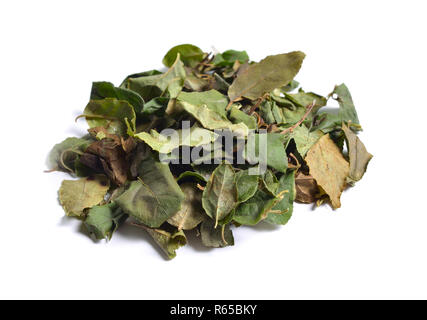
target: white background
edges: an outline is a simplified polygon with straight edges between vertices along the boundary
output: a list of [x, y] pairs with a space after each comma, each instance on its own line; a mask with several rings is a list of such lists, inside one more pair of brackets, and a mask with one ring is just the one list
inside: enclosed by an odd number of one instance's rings
[[[338, 298], [427, 298], [427, 230], [425, 149], [426, 97], [426, 1], [104, 1], [3, 1], [0, 6], [1, 144], [0, 298], [113, 298], [150, 299], [255, 298], [259, 299]], [[363, 180], [342, 196], [342, 208], [334, 212], [328, 205], [312, 211], [310, 206], [297, 205], [290, 223], [283, 227], [240, 228], [234, 232], [236, 246], [224, 249], [204, 250], [194, 245], [181, 248], [173, 261], [165, 261], [141, 230], [126, 226], [108, 243], [95, 243], [81, 232], [78, 221], [63, 217], [63, 212], [57, 201], [57, 189], [66, 175], [58, 173], [44, 174], [46, 155], [54, 144], [69, 136], [85, 134], [84, 120], [75, 125], [74, 120], [87, 103], [92, 81], [110, 81], [118, 85], [127, 74], [161, 67], [161, 59], [169, 48], [179, 43], [194, 43], [209, 52], [211, 45], [221, 51], [228, 49], [247, 50], [251, 58], [257, 61], [267, 55], [302, 50], [308, 55], [297, 78], [305, 88], [326, 95], [337, 84], [345, 82], [351, 90], [364, 130], [361, 137], [374, 157]]]

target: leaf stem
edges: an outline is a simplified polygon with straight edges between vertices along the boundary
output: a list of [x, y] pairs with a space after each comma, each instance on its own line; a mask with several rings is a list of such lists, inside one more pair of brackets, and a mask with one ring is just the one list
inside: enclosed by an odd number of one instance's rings
[[304, 120], [305, 120], [312, 110], [316, 103], [316, 100], [313, 100], [312, 104], [311, 104], [306, 107], [307, 109], [304, 115], [303, 116], [297, 123], [290, 127], [282, 131], [281, 134], [285, 134], [289, 132], [293, 132], [294, 129], [301, 125]]

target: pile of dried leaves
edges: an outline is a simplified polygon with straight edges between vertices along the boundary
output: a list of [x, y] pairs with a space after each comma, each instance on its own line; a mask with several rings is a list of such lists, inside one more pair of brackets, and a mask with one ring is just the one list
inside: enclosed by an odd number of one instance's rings
[[[328, 200], [333, 208], [339, 208], [341, 192], [348, 186], [361, 179], [372, 156], [355, 134], [362, 129], [350, 94], [344, 83], [335, 87], [327, 97], [302, 90], [294, 79], [305, 57], [304, 53], [298, 52], [269, 56], [257, 63], [250, 61], [246, 52], [230, 50], [215, 54], [207, 54], [195, 46], [187, 44], [173, 47], [162, 60], [167, 69], [163, 72], [155, 70], [129, 75], [118, 88], [108, 82], [93, 82], [89, 101], [81, 117], [85, 118], [90, 128], [88, 135], [80, 138], [69, 138], [54, 147], [48, 159], [50, 170], [64, 171], [80, 179], [63, 181], [59, 193], [59, 200], [67, 215], [81, 219], [91, 235], [99, 239], [110, 238], [125, 220], [149, 233], [169, 258], [174, 258], [176, 249], [186, 244], [186, 232], [195, 228], [203, 244], [209, 247], [222, 247], [235, 244], [230, 226], [254, 225], [262, 221], [273, 224], [286, 225], [292, 214], [294, 200], [305, 203], [321, 203]], [[212, 147], [218, 139], [217, 129], [234, 134], [244, 142], [243, 147], [231, 144], [231, 149]], [[250, 153], [249, 148], [257, 152], [267, 147], [266, 164], [268, 170], [261, 171]], [[330, 98], [338, 101], [339, 109], [326, 111], [322, 109]], [[184, 156], [202, 151], [202, 161], [183, 161]], [[167, 128], [176, 130], [179, 139], [170, 139], [161, 132]], [[168, 164], [159, 160], [165, 154], [176, 160]], [[238, 154], [243, 157], [245, 163], [235, 163]], [[184, 123], [189, 123], [189, 132], [183, 129]]]

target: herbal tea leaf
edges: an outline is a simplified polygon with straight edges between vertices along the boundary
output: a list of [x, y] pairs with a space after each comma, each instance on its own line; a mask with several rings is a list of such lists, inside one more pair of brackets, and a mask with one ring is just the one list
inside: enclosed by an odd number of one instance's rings
[[234, 238], [231, 230], [230, 229], [230, 225], [224, 225], [220, 227], [215, 227], [215, 220], [208, 219], [201, 223], [200, 231], [202, 243], [207, 247], [220, 248], [228, 246], [234, 246]]
[[258, 189], [252, 198], [238, 205], [233, 216], [233, 220], [238, 223], [244, 225], [255, 225], [268, 216], [268, 213], [277, 201], [275, 197], [271, 195], [260, 189]]
[[320, 191], [315, 179], [311, 175], [306, 175], [302, 172], [298, 172], [295, 178], [296, 198], [295, 200], [302, 203], [312, 203], [316, 201], [319, 197]]
[[59, 190], [59, 200], [67, 216], [84, 217], [84, 209], [90, 208], [98, 204], [102, 201], [109, 188], [109, 180], [104, 176], [98, 175], [94, 177], [83, 178], [78, 180], [65, 180], [63, 181]]
[[354, 124], [360, 124], [356, 110], [350, 93], [346, 85], [342, 84], [335, 87], [332, 93], [332, 97], [337, 96], [337, 100], [340, 106], [339, 113], [341, 120], [346, 122], [350, 122]]
[[167, 220], [177, 213], [181, 208], [182, 201], [184, 200], [184, 195], [169, 169], [168, 165], [155, 160], [151, 156], [139, 163], [139, 175], [138, 180], [131, 182], [129, 188], [120, 196], [115, 201], [125, 212], [138, 221], [152, 228], [158, 228]]
[[124, 88], [116, 87], [110, 82], [93, 82], [92, 85], [90, 100], [101, 100], [105, 98], [114, 98], [118, 100], [123, 100], [129, 102], [134, 108], [136, 114], [139, 114], [143, 109], [144, 105], [144, 101], [142, 97], [137, 93], [133, 91]]
[[248, 170], [242, 170], [238, 172], [237, 172], [235, 176], [236, 185], [237, 189], [237, 200], [239, 203], [244, 202], [251, 198], [254, 195], [258, 188], [259, 180], [259, 176], [257, 175], [250, 175]]
[[276, 190], [276, 195], [282, 199], [276, 202], [276, 203], [268, 213], [265, 221], [273, 224], [284, 225], [288, 222], [292, 215], [293, 209], [293, 202], [295, 199], [296, 194], [295, 185], [295, 171], [289, 171], [280, 177], [279, 182], [278, 188]]
[[171, 67], [176, 60], [179, 53], [181, 61], [187, 66], [195, 67], [198, 63], [202, 61], [204, 57], [204, 53], [201, 49], [196, 46], [189, 44], [181, 44], [183, 45], [178, 45], [170, 49], [167, 53], [163, 59], [163, 64], [167, 67]]
[[156, 87], [160, 89], [163, 96], [166, 91], [168, 93], [170, 98], [176, 98], [179, 94], [183, 88], [186, 75], [184, 65], [181, 61], [178, 55], [175, 61], [171, 67], [165, 73], [159, 74], [138, 76], [132, 77], [128, 77], [122, 85], [126, 88], [139, 93], [143, 98], [147, 93], [146, 91], [147, 87]]
[[84, 224], [89, 233], [97, 239], [110, 239], [119, 226], [127, 217], [118, 205], [113, 202], [108, 204], [100, 206], [95, 206], [90, 209], [89, 210], [86, 218]]
[[318, 130], [310, 132], [308, 128], [304, 125], [303, 125], [296, 127], [290, 135], [291, 138], [294, 139], [297, 149], [300, 155], [304, 158], [306, 154], [310, 149], [324, 134], [322, 131]]
[[161, 229], [157, 229], [145, 227], [143, 227], [147, 232], [151, 236], [161, 249], [168, 259], [172, 259], [176, 257], [176, 250], [185, 245], [186, 245], [187, 241], [185, 234], [182, 230], [174, 232], [169, 232]]
[[246, 136], [248, 133], [248, 128], [244, 123], [234, 124], [230, 121], [227, 118], [225, 109], [228, 101], [222, 94], [214, 90], [201, 93], [197, 92], [189, 93], [182, 92], [178, 98], [179, 103], [183, 108], [183, 109], [189, 113], [200, 122], [200, 123], [204, 128], [213, 130], [218, 129], [228, 129], [241, 135]]
[[373, 156], [366, 149], [366, 148], [362, 142], [353, 131], [350, 130], [349, 127], [344, 124], [343, 123], [342, 128], [344, 132], [346, 138], [350, 165], [349, 178], [355, 182], [360, 180], [363, 176], [366, 170], [367, 166], [369, 162]]
[[189, 146], [193, 147], [208, 144], [216, 140], [218, 136], [217, 134], [209, 130], [208, 130], [194, 126], [189, 130], [177, 130], [173, 132], [176, 133], [172, 136], [166, 136], [158, 133], [158, 132], [152, 129], [150, 133], [144, 132], [135, 135], [135, 136], [146, 143], [154, 150], [166, 154], [171, 152], [175, 149], [181, 146]]
[[206, 106], [210, 110], [220, 115], [226, 120], [227, 114], [225, 109], [228, 103], [227, 97], [215, 90], [210, 90], [203, 92], [192, 92], [190, 93], [186, 92], [182, 92], [178, 97], [178, 101], [187, 103], [196, 107]]
[[227, 217], [237, 204], [237, 190], [235, 182], [235, 174], [233, 168], [228, 164], [220, 164], [213, 172], [203, 192], [202, 200], [202, 204], [208, 216], [212, 218], [215, 222], [215, 226], [220, 221]]
[[[255, 134], [253, 138], [249, 138], [245, 150], [245, 157], [248, 162], [252, 163], [256, 163], [263, 160], [262, 158], [258, 159], [260, 154], [264, 154], [266, 157], [266, 164], [270, 167], [275, 169], [281, 172], [285, 172], [287, 168], [287, 156], [285, 147], [285, 143], [287, 139], [285, 136], [279, 133], [266, 133], [265, 135]], [[260, 139], [264, 140], [265, 137], [266, 142], [266, 146], [267, 154], [265, 154], [263, 150], [259, 148], [264, 146], [261, 142], [260, 144]], [[254, 152], [249, 152], [252, 150]]]
[[349, 173], [349, 165], [342, 155], [341, 152], [335, 144], [330, 138], [328, 134], [326, 134], [319, 139], [308, 152], [305, 160], [310, 170], [310, 175], [315, 179], [317, 183], [325, 192], [329, 196], [333, 208], [335, 209], [341, 207], [340, 198], [342, 192], [346, 186], [346, 180]]
[[244, 51], [228, 50], [220, 54], [216, 54], [212, 62], [212, 64], [216, 66], [217, 67], [232, 67], [235, 62], [238, 61], [241, 63], [246, 63], [249, 59], [248, 54]]
[[240, 110], [234, 105], [233, 105], [230, 110], [229, 119], [235, 124], [244, 123], [248, 128], [253, 130], [257, 129], [257, 121], [255, 117], [251, 116], [244, 112]]
[[49, 170], [57, 170], [67, 172], [75, 172], [75, 162], [82, 153], [86, 150], [87, 146], [91, 144], [93, 140], [90, 136], [86, 136], [82, 138], [77, 138], [71, 137], [66, 139], [60, 143], [55, 145], [51, 151], [48, 157], [47, 163]]
[[106, 128], [108, 132], [122, 136], [125, 136], [129, 130], [129, 126], [133, 132], [135, 129], [136, 114], [132, 106], [126, 100], [118, 100], [114, 98], [106, 98], [102, 100], [91, 100], [86, 107], [82, 116], [84, 116], [90, 128], [98, 127], [102, 127]]
[[102, 140], [93, 142], [86, 150], [86, 152], [80, 159], [82, 163], [89, 167], [92, 167], [92, 169], [96, 170], [96, 168], [91, 166], [91, 161], [88, 161], [88, 154], [94, 155], [99, 157], [98, 159], [103, 169], [103, 171], [115, 184], [119, 185], [123, 185], [127, 181], [128, 177], [129, 165], [126, 159], [126, 154], [121, 145], [114, 141], [109, 139], [102, 139]]
[[259, 62], [249, 66], [249, 67], [246, 71], [239, 74], [230, 87], [228, 93], [229, 97], [231, 101], [236, 101], [238, 98], [243, 97], [254, 100], [271, 91], [276, 88], [287, 85], [295, 76], [298, 72], [305, 57], [305, 53], [298, 51], [285, 54], [281, 54], [267, 57]]
[[203, 209], [202, 204], [202, 192], [197, 188], [195, 184], [190, 182], [181, 184], [180, 187], [185, 196], [181, 209], [173, 216], [167, 220], [168, 223], [178, 228], [178, 230], [189, 230], [193, 229], [197, 226], [204, 220], [206, 216]]

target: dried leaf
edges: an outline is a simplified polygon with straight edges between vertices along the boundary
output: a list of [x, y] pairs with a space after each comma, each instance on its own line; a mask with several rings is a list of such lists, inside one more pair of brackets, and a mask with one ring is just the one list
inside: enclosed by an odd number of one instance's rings
[[128, 177], [129, 166], [128, 162], [126, 158], [126, 152], [123, 150], [122, 145], [113, 140], [107, 139], [102, 139], [104, 140], [94, 142], [86, 149], [86, 153], [81, 159], [82, 163], [95, 170], [100, 165], [96, 164], [96, 167], [92, 167], [92, 161], [87, 161], [88, 157], [87, 153], [98, 156], [101, 164], [105, 173], [112, 181], [118, 185], [123, 185], [127, 181]]
[[349, 178], [355, 182], [360, 180], [363, 176], [366, 170], [367, 166], [369, 162], [373, 156], [366, 149], [366, 148], [362, 142], [357, 136], [357, 135], [350, 130], [349, 127], [343, 124], [341, 129], [344, 131], [347, 143], [350, 167]]
[[176, 257], [176, 250], [185, 245], [186, 245], [187, 241], [185, 234], [182, 230], [174, 232], [170, 232], [160, 229], [155, 229], [144, 227], [147, 232], [154, 240], [165, 254], [168, 259], [172, 259]]
[[201, 236], [202, 242], [205, 246], [209, 247], [218, 248], [229, 246], [234, 246], [234, 238], [231, 230], [229, 225], [224, 225], [220, 227], [215, 227], [215, 220], [208, 219], [202, 223], [200, 229]]
[[127, 217], [118, 205], [113, 202], [108, 204], [100, 206], [95, 206], [90, 209], [89, 210], [84, 224], [90, 234], [94, 236], [97, 239], [110, 239], [119, 226]]
[[286, 86], [295, 76], [298, 72], [305, 57], [305, 53], [298, 51], [285, 54], [281, 54], [267, 57], [258, 63], [249, 66], [246, 71], [239, 74], [229, 89], [228, 94], [231, 101], [235, 101], [242, 96], [252, 100], [256, 99], [278, 87]]
[[184, 85], [186, 75], [184, 65], [181, 61], [178, 55], [173, 65], [165, 73], [150, 75], [140, 74], [127, 77], [122, 86], [138, 93], [144, 98], [147, 96], [147, 89], [152, 90], [152, 87], [156, 87], [160, 89], [162, 94], [168, 92], [170, 98], [176, 98], [180, 93]]
[[83, 117], [84, 115], [90, 128], [99, 127], [105, 127], [110, 133], [124, 136], [136, 130], [135, 127], [136, 116], [133, 108], [126, 100], [118, 100], [114, 98], [106, 98], [102, 100], [90, 100], [84, 111]]
[[120, 196], [116, 199], [116, 203], [123, 209], [123, 211], [143, 224], [153, 228], [158, 228], [181, 209], [181, 204], [184, 199], [184, 195], [175, 180], [167, 164], [154, 160], [151, 156], [139, 163], [138, 171], [139, 175], [138, 180], [131, 182], [128, 189]]
[[194, 183], [182, 183], [180, 187], [185, 196], [181, 209], [173, 216], [167, 220], [168, 223], [178, 228], [178, 230], [189, 230], [193, 229], [202, 222], [205, 218], [204, 210], [202, 206], [202, 192], [198, 189]]
[[167, 154], [171, 152], [175, 149], [181, 146], [189, 146], [193, 147], [208, 144], [216, 140], [218, 136], [217, 134], [209, 130], [208, 130], [194, 126], [190, 130], [186, 131], [182, 130], [176, 130], [173, 137], [159, 134], [157, 131], [153, 130], [152, 129], [150, 133], [144, 132], [135, 135], [135, 136], [146, 143], [154, 150], [158, 151], [158, 152]]
[[309, 150], [305, 159], [310, 170], [310, 174], [315, 179], [317, 183], [325, 192], [329, 196], [333, 208], [335, 209], [341, 207], [340, 198], [342, 192], [346, 186], [346, 179], [349, 174], [349, 165], [342, 155], [340, 150], [330, 138], [329, 135], [325, 135], [320, 138], [314, 146]]
[[53, 171], [56, 170], [67, 172], [75, 172], [75, 162], [79, 157], [94, 140], [89, 136], [81, 138], [77, 138], [71, 137], [66, 139], [60, 143], [55, 145], [51, 151], [48, 157], [47, 164], [49, 169]]
[[67, 216], [83, 217], [85, 209], [90, 208], [98, 204], [102, 201], [109, 188], [109, 180], [104, 176], [99, 175], [92, 177], [84, 178], [77, 180], [65, 180], [63, 181], [59, 190], [59, 200]]
[[202, 204], [208, 216], [214, 220], [216, 225], [222, 220], [227, 217], [237, 204], [237, 190], [235, 182], [235, 174], [233, 168], [228, 164], [220, 164], [213, 172], [203, 192], [202, 200]]
[[133, 107], [137, 116], [141, 112], [144, 106], [144, 101], [142, 97], [137, 93], [133, 91], [124, 88], [116, 87], [110, 82], [93, 82], [92, 85], [90, 100], [101, 100], [107, 98], [114, 98], [118, 100], [123, 100], [129, 102]]
[[298, 172], [295, 178], [296, 194], [296, 201], [304, 203], [312, 203], [316, 201], [319, 197], [319, 189], [317, 184], [314, 178], [301, 172]]
[[202, 61], [204, 57], [204, 54], [202, 50], [196, 46], [189, 44], [181, 44], [183, 45], [178, 45], [170, 49], [167, 53], [163, 59], [163, 64], [167, 67], [171, 67], [176, 60], [179, 54], [181, 60], [186, 66], [195, 67], [198, 63]]

